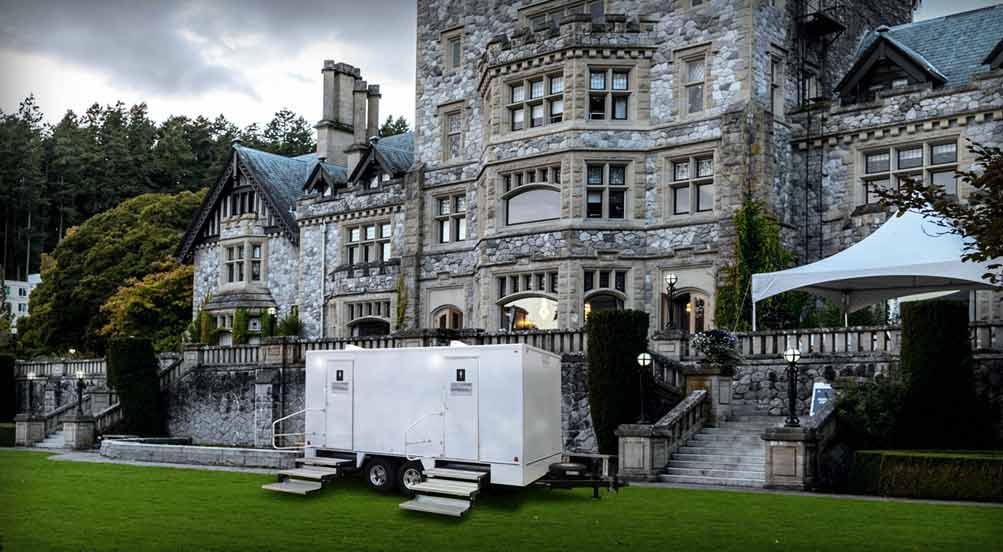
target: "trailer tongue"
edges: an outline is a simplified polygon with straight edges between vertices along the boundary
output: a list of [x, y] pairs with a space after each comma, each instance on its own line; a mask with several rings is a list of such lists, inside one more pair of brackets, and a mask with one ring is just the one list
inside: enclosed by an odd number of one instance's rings
[[[487, 485], [517, 486], [544, 485], [554, 488], [586, 487], [617, 489], [619, 482], [609, 475], [609, 457], [584, 458], [583, 464], [560, 467], [569, 459], [561, 450], [561, 357], [523, 344], [335, 351], [308, 351], [306, 362], [306, 408], [273, 423], [273, 447], [305, 450], [297, 469], [278, 472], [279, 482], [262, 486], [266, 490], [305, 495], [318, 491], [346, 473], [361, 472], [370, 488], [384, 493], [397, 489], [412, 499], [400, 504], [401, 509], [462, 517]], [[282, 424], [302, 420], [303, 432], [282, 433]]]

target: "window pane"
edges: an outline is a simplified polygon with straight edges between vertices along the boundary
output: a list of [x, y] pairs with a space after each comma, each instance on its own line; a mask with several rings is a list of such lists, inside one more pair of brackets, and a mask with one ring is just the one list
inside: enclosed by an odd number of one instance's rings
[[357, 247], [348, 247], [348, 265], [354, 265], [358, 261], [357, 252]]
[[610, 271], [599, 271], [599, 288], [610, 288]]
[[391, 226], [389, 223], [385, 223], [381, 225], [381, 237], [384, 238], [390, 238], [391, 236]]
[[542, 125], [544, 121], [544, 106], [541, 104], [532, 106], [531, 111], [531, 124], [534, 128]]
[[938, 187], [942, 188], [947, 195], [957, 195], [957, 182], [956, 177], [953, 171], [945, 171], [943, 172], [939, 172], [931, 173], [931, 184]]
[[603, 185], [603, 165], [588, 165], [587, 170], [588, 185]]
[[465, 203], [466, 205], [466, 200], [465, 196], [461, 195], [455, 197], [455, 211], [458, 213], [465, 212], [466, 208]]
[[714, 191], [713, 184], [702, 184], [697, 186], [697, 211], [700, 212], [709, 211], [713, 210], [714, 198]]
[[613, 96], [613, 119], [618, 120], [626, 120], [627, 118], [628, 96]]
[[522, 130], [524, 127], [524, 110], [522, 109], [512, 110], [512, 130]]
[[702, 82], [705, 77], [705, 64], [703, 60], [699, 60], [695, 61], [687, 62], [687, 82], [690, 83]]
[[544, 94], [544, 82], [541, 78], [541, 80], [533, 81], [530, 84], [530, 98], [541, 98]]
[[564, 90], [564, 83], [563, 76], [556, 76], [551, 78], [550, 83], [550, 93], [553, 94], [562, 93]]
[[898, 168], [900, 169], [913, 168], [921, 166], [923, 162], [923, 149], [922, 146], [898, 151]]
[[556, 294], [558, 291], [558, 272], [553, 272], [549, 273], [550, 283], [550, 291]]
[[357, 227], [350, 230], [350, 242], [356, 242], [360, 241], [361, 237], [361, 229]]
[[594, 285], [594, 271], [584, 271], [584, 291], [589, 291], [593, 289]]
[[606, 87], [606, 71], [592, 71], [590, 75], [590, 88], [594, 90], [604, 90]]
[[614, 72], [612, 79], [612, 88], [615, 90], [627, 90], [629, 82], [628, 73], [624, 72]]
[[382, 260], [387, 260], [391, 258], [391, 244], [388, 242], [384, 242], [382, 245]]
[[507, 277], [500, 277], [496, 280], [498, 280], [498, 296], [503, 297], [507, 294], [506, 289]]
[[880, 197], [876, 194], [876, 190], [883, 189], [887, 189], [890, 185], [890, 180], [886, 178], [887, 179], [878, 179], [865, 182], [865, 195], [866, 193], [865, 201], [869, 204], [875, 204], [880, 201]]
[[705, 158], [697, 160], [697, 177], [709, 177], [714, 174], [713, 165], [713, 158]]
[[448, 147], [448, 154], [450, 159], [452, 159], [460, 157], [461, 151], [461, 134], [452, 134], [449, 136]]
[[440, 243], [446, 243], [450, 242], [450, 221], [447, 219], [442, 219], [438, 221], [439, 239]]
[[239, 283], [244, 281], [244, 264], [242, 263], [238, 263], [235, 265], [237, 270], [237, 275], [236, 279]]
[[890, 170], [890, 154], [887, 152], [880, 152], [882, 153], [868, 154], [866, 157], [866, 173], [884, 172]]
[[609, 193], [610, 202], [609, 213], [609, 218], [620, 219], [625, 218], [625, 198], [626, 194], [624, 190], [611, 190]]
[[550, 106], [551, 120], [552, 123], [561, 122], [563, 119], [563, 100], [555, 100], [550, 102]]
[[529, 222], [555, 219], [560, 217], [560, 193], [556, 191], [538, 189], [521, 193], [507, 200], [507, 224], [517, 224]]
[[502, 321], [504, 329], [557, 329], [558, 301], [541, 297], [532, 297], [517, 300], [502, 306]]
[[589, 96], [589, 115], [590, 119], [599, 120], [605, 119], [605, 95], [596, 95], [594, 94]]
[[625, 285], [626, 271], [615, 271], [615, 289], [620, 291], [625, 292]]
[[523, 84], [518, 84], [511, 87], [511, 101], [512, 103], [524, 101], [525, 99], [525, 88]]
[[676, 181], [688, 180], [689, 176], [689, 160], [685, 161], [673, 162], [673, 179]]
[[465, 217], [461, 217], [456, 219], [456, 230], [455, 234], [457, 240], [465, 240], [467, 236], [467, 221]]
[[261, 281], [261, 261], [252, 261], [251, 266], [251, 281]]
[[702, 111], [704, 108], [703, 89], [703, 85], [692, 85], [687, 88], [688, 100], [688, 113], [696, 113]]
[[438, 215], [450, 215], [450, 202], [448, 198], [443, 198], [438, 200]]
[[673, 188], [673, 202], [674, 206], [673, 210], [674, 214], [688, 214], [690, 211], [690, 200], [689, 187], [685, 186], [681, 187]]
[[556, 184], [560, 183], [560, 167], [551, 167], [551, 177], [550, 182]]
[[449, 41], [449, 43], [451, 54], [451, 58], [452, 66], [456, 67], [460, 65], [461, 57], [461, 43], [459, 38], [454, 38]]
[[601, 218], [603, 215], [603, 192], [600, 190], [591, 190], [587, 192], [587, 218]]
[[949, 144], [944, 144], [934, 145], [932, 148], [931, 163], [935, 164], [952, 163], [957, 161], [957, 147], [955, 143], [951, 143]]
[[371, 226], [366, 226], [365, 231], [365, 235], [367, 240], [371, 240], [375, 239], [376, 235], [376, 225], [369, 225]]
[[461, 125], [462, 121], [460, 113], [452, 113], [448, 115], [448, 127], [450, 133], [457, 133], [461, 131]]
[[609, 184], [612, 186], [622, 186], [626, 184], [625, 179], [626, 166], [609, 166]]

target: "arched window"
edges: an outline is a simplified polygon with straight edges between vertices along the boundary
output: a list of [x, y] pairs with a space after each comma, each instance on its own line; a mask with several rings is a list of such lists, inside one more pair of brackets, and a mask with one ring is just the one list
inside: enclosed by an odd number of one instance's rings
[[609, 310], [621, 310], [625, 307], [623, 299], [614, 293], [606, 292], [601, 292], [590, 295], [586, 299], [584, 305], [584, 310], [586, 321], [591, 313]]
[[547, 297], [539, 296], [530, 296], [508, 301], [501, 305], [501, 328], [506, 330], [553, 329], [558, 328], [558, 301]]
[[384, 320], [371, 318], [362, 319], [354, 321], [350, 324], [351, 333], [352, 337], [361, 337], [384, 336], [390, 334], [390, 326], [388, 322]]
[[433, 323], [435, 328], [440, 329], [452, 329], [454, 330], [463, 328], [463, 312], [456, 308], [451, 306], [446, 306], [438, 309], [433, 313]]
[[512, 225], [557, 219], [561, 217], [561, 193], [553, 186], [532, 187], [528, 185], [523, 187], [515, 189], [512, 194], [505, 197], [506, 211], [506, 224]]
[[[667, 294], [662, 294], [662, 315], [663, 327], [673, 329], [684, 330], [690, 333], [696, 333], [708, 329], [708, 301], [706, 295], [698, 291], [684, 291], [676, 291], [670, 304]], [[671, 309], [671, 317], [668, 310]]]

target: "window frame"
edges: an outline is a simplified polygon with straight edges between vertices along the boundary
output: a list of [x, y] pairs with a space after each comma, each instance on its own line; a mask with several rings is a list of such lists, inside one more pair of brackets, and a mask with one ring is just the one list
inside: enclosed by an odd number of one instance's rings
[[[392, 253], [393, 223], [389, 220], [375, 220], [353, 224], [345, 228], [345, 250], [344, 264], [349, 267], [361, 267], [388, 262], [394, 257]], [[358, 231], [358, 238], [353, 237], [354, 231]], [[369, 233], [369, 229], [373, 229], [372, 238]]]
[[[441, 34], [442, 62], [443, 67], [447, 73], [452, 73], [462, 69], [463, 65], [464, 36], [463, 27], [447, 30]], [[458, 53], [458, 60], [455, 58]], [[453, 48], [455, 43], [456, 49]]]
[[[629, 194], [631, 180], [630, 171], [631, 164], [629, 161], [585, 160], [585, 179], [584, 183], [585, 193], [585, 209], [583, 218], [601, 220], [626, 220], [631, 218]], [[590, 193], [600, 193], [600, 213], [594, 217], [590, 212]], [[612, 210], [614, 194], [618, 194], [622, 199], [622, 216], [612, 216]], [[613, 184], [611, 176], [614, 169], [623, 169], [623, 184]], [[591, 179], [595, 168], [600, 170], [600, 179], [595, 182]]]
[[[516, 80], [511, 80], [504, 83], [506, 103], [505, 110], [507, 117], [506, 127], [508, 132], [518, 132], [532, 128], [536, 128], [559, 123], [564, 121], [564, 111], [566, 87], [566, 78], [563, 68], [559, 70], [553, 70], [525, 76]], [[561, 107], [560, 119], [556, 119], [552, 108], [559, 102]], [[533, 117], [534, 109], [542, 109], [542, 115], [539, 119]], [[561, 83], [561, 90], [555, 93], [553, 85], [555, 81]], [[533, 90], [538, 83], [540, 87], [540, 95], [534, 95]], [[521, 122], [516, 123], [517, 113], [521, 115]], [[516, 95], [517, 90], [521, 91], [520, 95]]]
[[[464, 110], [462, 105], [457, 105], [443, 111], [443, 140], [442, 144], [443, 154], [443, 161], [447, 162], [460, 160], [463, 158], [464, 140], [464, 121], [463, 114]], [[453, 156], [452, 141], [455, 136], [457, 142], [456, 155]], [[454, 129], [451, 123], [455, 120], [459, 126]]]
[[[435, 239], [437, 244], [442, 245], [464, 241], [468, 239], [466, 199], [466, 191], [437, 196], [433, 197], [433, 218], [435, 226]], [[449, 206], [447, 212], [442, 212], [442, 207], [444, 203]], [[461, 228], [464, 236], [460, 237]]]
[[[586, 89], [586, 118], [590, 121], [607, 121], [620, 122], [633, 120], [632, 106], [636, 105], [636, 66], [595, 64], [588, 66], [588, 81]], [[616, 88], [615, 83], [618, 75], [625, 75], [626, 88]], [[593, 104], [597, 99], [603, 104], [601, 117], [594, 116], [599, 112], [593, 109]], [[596, 75], [602, 75], [602, 87], [593, 87], [593, 80]], [[624, 102], [623, 117], [617, 117], [617, 105], [620, 101]]]
[[[944, 191], [956, 198], [960, 198], [960, 186], [961, 182], [956, 173], [960, 165], [958, 136], [941, 138], [932, 138], [916, 142], [910, 142], [861, 150], [859, 154], [860, 165], [863, 169], [859, 178], [860, 185], [857, 205], [878, 205], [880, 200], [871, 188], [881, 183], [886, 186], [897, 186], [903, 178], [918, 178], [928, 184], [933, 184], [934, 175], [948, 173], [953, 175], [953, 193], [950, 186]], [[935, 147], [953, 145], [953, 157], [949, 160], [934, 163]], [[902, 167], [902, 153], [921, 150], [921, 157], [919, 163]], [[887, 168], [871, 167], [870, 159], [879, 155], [888, 157]]]
[[[715, 151], [704, 151], [685, 156], [669, 158], [668, 162], [669, 194], [669, 212], [671, 217], [678, 217], [713, 213], [716, 208], [717, 167]], [[703, 209], [700, 193], [706, 186], [711, 188], [710, 206]], [[684, 190], [686, 194], [685, 204], [686, 210], [681, 212], [679, 193]], [[704, 173], [702, 163], [710, 160], [710, 174]], [[685, 168], [685, 175], [680, 176], [679, 168]]]

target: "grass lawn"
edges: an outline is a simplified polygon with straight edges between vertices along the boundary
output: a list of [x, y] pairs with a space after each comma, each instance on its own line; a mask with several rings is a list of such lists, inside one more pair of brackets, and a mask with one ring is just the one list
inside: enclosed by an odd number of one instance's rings
[[440, 550], [631, 550], [840, 550], [1000, 550], [1003, 545], [1003, 508], [851, 500], [820, 497], [629, 487], [595, 502], [589, 498], [591, 491], [492, 490], [480, 499], [466, 518], [459, 520], [398, 511], [399, 496], [377, 496], [356, 480], [340, 481], [320, 494], [306, 498], [268, 493], [258, 487], [274, 478], [265, 475], [51, 461], [42, 453], [0, 451], [0, 549], [7, 551], [88, 550], [312, 550], [404, 549], [417, 552]]

